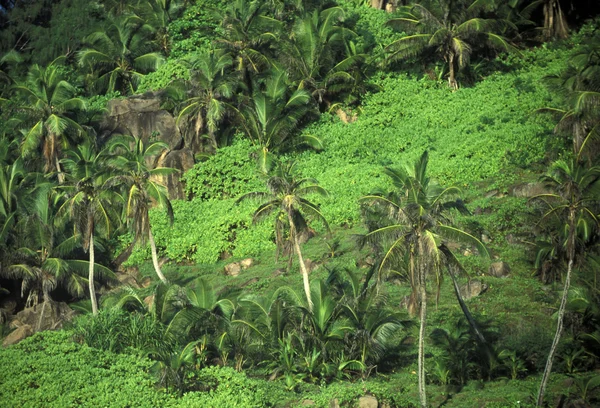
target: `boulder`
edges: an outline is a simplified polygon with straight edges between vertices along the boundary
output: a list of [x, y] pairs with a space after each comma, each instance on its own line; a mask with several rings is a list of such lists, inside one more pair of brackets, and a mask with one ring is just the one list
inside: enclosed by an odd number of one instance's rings
[[304, 261], [306, 267], [309, 273], [312, 272], [317, 269], [320, 265], [318, 262], [314, 262], [310, 259], [306, 258]]
[[359, 408], [378, 408], [378, 403], [377, 399], [373, 396], [367, 395], [369, 396], [364, 396], [359, 398], [358, 404]]
[[241, 267], [240, 263], [236, 262], [229, 264], [225, 266], [225, 274], [228, 276], [234, 276], [234, 277], [239, 275], [241, 271]]
[[30, 336], [34, 333], [32, 326], [28, 325], [22, 325], [7, 335], [4, 339], [2, 344], [4, 348], [17, 343]]
[[149, 296], [148, 295], [145, 299], [144, 297], [144, 302], [147, 306], [149, 310], [152, 306], [154, 302], [155, 295], [154, 294]]
[[543, 184], [539, 183], [524, 183], [515, 186], [512, 188], [511, 195], [515, 197], [531, 198], [539, 195], [548, 193], [547, 189], [545, 188]]
[[336, 398], [335, 398], [331, 400], [330, 403], [329, 407], [332, 408], [340, 408], [339, 400]]
[[108, 111], [103, 124], [106, 133], [110, 134], [124, 134], [133, 135], [141, 138], [146, 143], [151, 140], [159, 140], [167, 144], [170, 150], [177, 150], [183, 146], [183, 139], [175, 122], [175, 118], [167, 111], [160, 108], [161, 102], [157, 95], [150, 93], [142, 95], [136, 96], [124, 99], [115, 99], [108, 102]]
[[119, 281], [120, 285], [130, 286], [134, 288], [139, 289], [140, 287], [135, 277], [132, 275], [128, 273], [117, 272], [116, 275], [118, 281]]
[[471, 280], [464, 285], [460, 287], [460, 293], [464, 300], [468, 300], [478, 296], [485, 292], [489, 288], [486, 284], [478, 280]]
[[314, 401], [309, 399], [303, 399], [301, 405], [304, 406], [314, 406], [316, 405]]
[[239, 262], [242, 269], [247, 269], [253, 266], [254, 264], [254, 260], [251, 258], [247, 258]]
[[488, 272], [489, 275], [494, 277], [501, 278], [506, 278], [510, 273], [510, 269], [509, 265], [505, 262], [501, 261], [502, 262], [495, 262], [490, 265]]
[[157, 176], [153, 179], [168, 188], [170, 199], [185, 199], [186, 197], [184, 186], [180, 179], [183, 174], [194, 166], [194, 156], [191, 150], [187, 148], [169, 151], [159, 157], [157, 161], [156, 167], [167, 167], [177, 169], [178, 171], [169, 175]]
[[49, 300], [49, 301], [39, 304], [33, 307], [27, 308], [16, 314], [15, 318], [11, 323], [11, 327], [20, 327], [26, 325], [31, 326], [34, 330], [36, 332], [44, 330], [53, 330], [61, 327], [64, 322], [69, 320], [73, 317], [74, 312], [66, 303]]
[[285, 275], [285, 270], [281, 269], [275, 269], [271, 275], [273, 277], [277, 277]]

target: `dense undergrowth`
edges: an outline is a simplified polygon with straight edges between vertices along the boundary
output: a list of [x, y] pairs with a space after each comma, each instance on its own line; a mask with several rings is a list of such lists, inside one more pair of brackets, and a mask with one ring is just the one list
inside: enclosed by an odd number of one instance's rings
[[[360, 397], [375, 395], [381, 407], [412, 407], [429, 405], [451, 407], [534, 407], [549, 350], [556, 354], [545, 403], [590, 406], [600, 401], [598, 288], [598, 198], [600, 170], [594, 166], [597, 130], [597, 23], [589, 23], [570, 38], [493, 55], [490, 41], [473, 42], [457, 66], [459, 87], [442, 44], [423, 53], [407, 52], [402, 63], [392, 57], [408, 33], [394, 28], [387, 14], [353, 1], [322, 2], [129, 2], [98, 1], [86, 6], [65, 0], [55, 7], [48, 1], [31, 12], [52, 11], [52, 19], [40, 27], [17, 13], [0, 37], [0, 46], [31, 30], [31, 54], [5, 53], [0, 61], [0, 188], [0, 277], [24, 297], [17, 306], [46, 306], [53, 296], [65, 296], [81, 314], [60, 331], [39, 333], [0, 352], [0, 400], [3, 406], [241, 407], [356, 406]], [[165, 188], [150, 176], [171, 170], [148, 168], [149, 161], [167, 148], [156, 137], [104, 140], [101, 117], [110, 99], [145, 93], [162, 97], [163, 108], [173, 114], [186, 143], [201, 146], [192, 169], [181, 175], [186, 199], [168, 201]], [[72, 44], [78, 51], [52, 61], [65, 40], [59, 29], [76, 10], [90, 14], [90, 26], [72, 28], [85, 39]], [[137, 57], [111, 71], [98, 53], [112, 32], [133, 36], [120, 47], [120, 61]], [[134, 251], [120, 267], [146, 286], [107, 288], [116, 279], [107, 266], [131, 246]], [[567, 78], [559, 91], [547, 84], [581, 67], [582, 54], [588, 58], [576, 76]], [[496, 9], [480, 9], [487, 18], [511, 14], [495, 3]], [[560, 293], [566, 269], [574, 274], [572, 290]], [[88, 313], [95, 288], [101, 289], [99, 312]], [[557, 320], [566, 326], [561, 341], [552, 343]], [[465, 35], [501, 25], [500, 20], [465, 31]], [[502, 277], [493, 276], [491, 264], [510, 267]], [[504, 42], [516, 27], [508, 24], [497, 41]], [[53, 46], [41, 51], [42, 36], [49, 36]], [[417, 313], [426, 295], [427, 316]], [[232, 274], [229, 266], [251, 260]], [[95, 249], [97, 265], [87, 274]], [[519, 2], [510, 2], [511, 13], [518, 11]], [[482, 289], [471, 297], [471, 284]], [[590, 139], [577, 138], [583, 128]], [[459, 23], [447, 28], [453, 36]]]

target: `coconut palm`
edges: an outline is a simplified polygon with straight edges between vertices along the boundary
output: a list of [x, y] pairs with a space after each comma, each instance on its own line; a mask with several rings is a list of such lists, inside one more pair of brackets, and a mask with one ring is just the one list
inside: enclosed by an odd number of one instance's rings
[[115, 204], [122, 199], [107, 182], [110, 178], [106, 171], [106, 151], [97, 152], [89, 139], [75, 149], [67, 152], [67, 158], [63, 162], [70, 182], [61, 187], [65, 200], [57, 212], [57, 216], [67, 218], [72, 222], [75, 235], [81, 240], [83, 250], [89, 253], [88, 283], [93, 315], [97, 315], [98, 311], [94, 280], [95, 272], [95, 235], [100, 234], [108, 240], [112, 228], [118, 221]]
[[[291, 135], [297, 130], [299, 123], [311, 110], [309, 103], [311, 98], [310, 94], [304, 89], [298, 88], [292, 91], [288, 86], [288, 77], [284, 71], [277, 70], [267, 79], [264, 90], [256, 90], [249, 103], [241, 107], [238, 113], [242, 128], [253, 144], [260, 148], [258, 159], [260, 169], [265, 173], [269, 170], [272, 158], [271, 153], [289, 141]], [[316, 147], [320, 146], [320, 141], [314, 137], [304, 136], [298, 141], [305, 142]]]
[[160, 53], [156, 52], [150, 39], [153, 29], [139, 17], [135, 15], [122, 15], [111, 19], [105, 30], [98, 31], [89, 35], [84, 41], [89, 46], [78, 53], [79, 65], [86, 69], [96, 77], [96, 84], [103, 90], [108, 92], [119, 91], [123, 94], [130, 94], [134, 92], [140, 79], [148, 72], [156, 70], [163, 63], [164, 59]]
[[282, 22], [266, 15], [268, 4], [262, 1], [254, 0], [235, 0], [222, 12], [217, 12], [217, 20], [222, 22], [223, 31], [219, 40], [233, 57], [233, 69], [239, 73], [240, 77], [251, 93], [253, 84], [251, 77], [269, 68], [271, 64], [271, 58], [268, 52], [269, 44], [278, 39], [278, 32], [282, 27]]
[[595, 157], [595, 150], [599, 134], [600, 116], [597, 109], [600, 104], [600, 57], [597, 50], [600, 45], [600, 35], [596, 35], [585, 40], [580, 48], [572, 55], [569, 68], [557, 75], [548, 76], [545, 79], [550, 89], [562, 96], [564, 103], [564, 107], [558, 108], [544, 108], [539, 111], [553, 113], [559, 120], [554, 132], [565, 131], [572, 135], [574, 155], [586, 155], [589, 159]]
[[405, 30], [410, 34], [388, 45], [389, 60], [404, 59], [420, 55], [425, 51], [431, 50], [449, 66], [449, 86], [454, 89], [458, 89], [458, 83], [456, 79], [456, 69], [464, 68], [469, 62], [474, 47], [479, 44], [494, 49], [508, 52], [514, 49], [505, 38], [498, 34], [502, 26], [499, 20], [481, 18], [477, 16], [490, 2], [474, 1], [468, 7], [455, 0], [444, 0], [440, 1], [427, 1], [402, 8], [400, 12], [400, 17], [389, 20], [389, 24], [394, 27]]
[[163, 283], [167, 281], [159, 265], [156, 244], [152, 233], [149, 212], [153, 204], [165, 210], [171, 221], [173, 220], [173, 211], [166, 187], [155, 179], [175, 173], [176, 169], [161, 167], [152, 169], [146, 164], [169, 148], [165, 143], [156, 141], [145, 145], [142, 139], [131, 136], [124, 136], [111, 141], [110, 152], [117, 155], [111, 161], [111, 166], [116, 169], [119, 173], [111, 178], [111, 184], [119, 184], [124, 187], [125, 215], [129, 227], [133, 234], [134, 243], [144, 244], [149, 241], [151, 249], [154, 268], [158, 276]]
[[317, 185], [317, 180], [309, 178], [296, 179], [295, 174], [295, 163], [279, 164], [275, 172], [267, 181], [268, 192], [254, 192], [248, 193], [239, 198], [237, 202], [248, 199], [266, 200], [254, 211], [253, 222], [257, 222], [275, 213], [275, 230], [276, 240], [279, 248], [283, 245], [284, 228], [288, 227], [288, 240], [297, 255], [303, 280], [304, 289], [309, 310], [312, 310], [311, 291], [307, 268], [302, 255], [299, 240], [307, 221], [307, 217], [321, 221], [329, 232], [329, 227], [326, 220], [321, 213], [317, 205], [303, 197], [309, 194], [327, 195], [327, 191]]
[[384, 271], [392, 267], [406, 257], [408, 258], [408, 277], [411, 287], [411, 295], [409, 303], [409, 311], [420, 309], [420, 322], [418, 352], [418, 364], [419, 392], [422, 407], [426, 407], [424, 355], [424, 346], [427, 298], [427, 278], [429, 274], [434, 274], [436, 282], [440, 283], [442, 270], [446, 265], [454, 285], [457, 298], [473, 330], [483, 344], [485, 340], [468, 310], [460, 295], [454, 272], [456, 268], [462, 269], [460, 263], [447, 246], [446, 241], [457, 241], [476, 246], [480, 255], [489, 257], [488, 251], [478, 239], [466, 232], [452, 226], [444, 215], [446, 209], [460, 207], [460, 201], [449, 201], [450, 197], [458, 194], [459, 190], [455, 188], [443, 188], [431, 181], [427, 174], [428, 154], [426, 150], [415, 163], [413, 168], [401, 169], [386, 168], [385, 173], [391, 178], [396, 190], [390, 194], [377, 193], [366, 196], [360, 199], [369, 205], [367, 209], [376, 221], [368, 224], [370, 231], [360, 239], [363, 244], [369, 243], [384, 251], [377, 270], [380, 281]]
[[351, 48], [350, 40], [356, 37], [355, 33], [339, 24], [344, 18], [344, 10], [339, 7], [333, 7], [320, 12], [316, 11], [296, 21], [289, 40], [283, 43], [283, 50], [281, 58], [295, 84], [302, 89], [307, 89], [320, 106], [327, 106], [331, 104], [331, 97], [345, 90], [351, 90], [356, 77], [349, 71], [364, 59], [362, 54], [349, 52]]
[[13, 89], [21, 99], [18, 109], [22, 112], [22, 155], [27, 158], [35, 154], [41, 146], [45, 172], [56, 172], [61, 183], [64, 179], [60, 164], [62, 146], [68, 146], [79, 139], [84, 133], [83, 128], [75, 121], [71, 117], [76, 110], [83, 110], [86, 106], [84, 100], [76, 96], [77, 92], [76, 88], [65, 80], [60, 65], [65, 57], [61, 57], [55, 60], [46, 68], [34, 65], [29, 69], [26, 80], [23, 84], [15, 85]]
[[159, 45], [163, 53], [168, 56], [170, 51], [170, 40], [168, 30], [168, 25], [184, 11], [186, 0], [153, 0], [149, 1], [140, 1], [141, 8], [139, 9], [140, 15], [145, 21], [149, 25], [153, 28], [155, 40]]
[[213, 148], [217, 148], [217, 134], [219, 126], [225, 117], [227, 111], [232, 109], [229, 103], [237, 87], [237, 82], [229, 71], [233, 63], [230, 55], [219, 50], [211, 50], [183, 60], [190, 67], [190, 80], [178, 85], [183, 85], [186, 98], [183, 102], [183, 107], [180, 112], [177, 119], [178, 124], [184, 121], [192, 125], [196, 137], [200, 137], [206, 130]]
[[546, 387], [552, 368], [553, 360], [561, 335], [573, 268], [576, 262], [581, 259], [582, 244], [589, 240], [593, 230], [599, 226], [597, 215], [600, 193], [600, 166], [587, 167], [576, 160], [567, 161], [559, 160], [552, 165], [548, 174], [544, 177], [544, 181], [554, 192], [537, 196], [548, 205], [549, 210], [544, 214], [544, 218], [557, 217], [563, 222], [563, 228], [567, 233], [562, 245], [565, 249], [567, 260], [567, 269], [564, 282], [563, 293], [558, 311], [558, 317], [556, 333], [549, 353], [537, 398], [537, 406], [542, 406]]

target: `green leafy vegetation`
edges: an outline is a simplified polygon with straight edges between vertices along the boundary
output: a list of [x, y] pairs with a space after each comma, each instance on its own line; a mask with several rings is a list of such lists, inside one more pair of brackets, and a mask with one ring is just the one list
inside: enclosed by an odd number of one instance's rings
[[581, 20], [594, 6], [550, 0], [509, 2], [457, 0], [390, 1], [124, 0], [0, 1], [0, 336], [9, 344], [41, 328], [59, 302], [65, 302], [80, 313], [64, 329], [39, 333], [0, 351], [0, 398], [5, 406], [237, 406], [241, 407], [358, 406], [360, 398], [376, 398], [380, 407], [546, 406], [555, 403], [590, 406], [599, 404], [600, 318], [598, 287], [600, 221], [598, 144], [600, 71], [598, 20]]

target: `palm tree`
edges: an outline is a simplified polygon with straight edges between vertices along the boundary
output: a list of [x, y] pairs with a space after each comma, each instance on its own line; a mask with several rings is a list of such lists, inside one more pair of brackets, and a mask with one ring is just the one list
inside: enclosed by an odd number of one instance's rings
[[542, 406], [546, 387], [552, 368], [553, 360], [561, 335], [573, 268], [575, 262], [579, 260], [581, 255], [578, 250], [590, 237], [592, 230], [600, 225], [597, 217], [598, 199], [600, 195], [600, 166], [586, 167], [573, 158], [570, 162], [559, 160], [553, 164], [549, 173], [544, 178], [545, 183], [555, 192], [536, 196], [545, 202], [549, 208], [542, 218], [558, 217], [562, 222], [567, 235], [562, 244], [565, 249], [567, 260], [567, 268], [561, 301], [558, 311], [558, 319], [556, 333], [548, 357], [537, 398], [537, 406]]
[[278, 32], [282, 27], [282, 22], [266, 15], [268, 4], [262, 1], [254, 0], [235, 0], [222, 12], [217, 12], [217, 20], [222, 22], [223, 31], [219, 40], [233, 57], [234, 63], [233, 67], [240, 75], [240, 79], [245, 83], [251, 94], [253, 85], [251, 77], [262, 72], [271, 65], [271, 59], [267, 52], [269, 44], [278, 39]]
[[476, 44], [484, 44], [488, 47], [508, 52], [514, 49], [505, 38], [498, 34], [501, 25], [499, 20], [487, 19], [477, 17], [484, 7], [486, 2], [474, 1], [469, 7], [462, 7], [457, 0], [445, 0], [441, 1], [427, 1], [402, 8], [399, 18], [389, 20], [390, 25], [412, 33], [388, 45], [387, 49], [390, 53], [389, 60], [404, 59], [419, 55], [428, 50], [433, 50], [439, 58], [443, 59], [449, 66], [449, 86], [454, 89], [458, 88], [456, 77], [456, 67], [460, 69], [468, 65], [473, 48]]
[[449, 225], [448, 220], [444, 215], [445, 209], [461, 207], [459, 201], [449, 201], [450, 196], [456, 196], [460, 191], [455, 188], [443, 188], [431, 181], [427, 175], [428, 154], [426, 150], [415, 163], [413, 169], [396, 169], [386, 168], [385, 173], [391, 178], [396, 190], [390, 194], [378, 193], [366, 196], [361, 199], [370, 205], [370, 210], [376, 221], [370, 223], [368, 233], [361, 238], [362, 243], [371, 243], [384, 250], [377, 272], [380, 278], [385, 269], [393, 266], [406, 256], [408, 260], [408, 278], [412, 289], [409, 310], [420, 309], [420, 321], [418, 355], [419, 394], [422, 406], [426, 408], [424, 353], [427, 295], [426, 284], [428, 274], [433, 273], [439, 284], [443, 266], [449, 266], [448, 271], [455, 288], [455, 293], [473, 330], [483, 344], [485, 341], [476, 324], [462, 300], [455, 277], [453, 268], [461, 268], [460, 263], [446, 245], [446, 240], [462, 242], [476, 246], [480, 255], [489, 257], [488, 251], [478, 239], [466, 232]]
[[253, 216], [253, 222], [258, 222], [275, 212], [275, 236], [279, 248], [283, 243], [284, 228], [288, 226], [288, 240], [297, 255], [303, 279], [303, 284], [309, 310], [312, 310], [311, 291], [307, 269], [302, 254], [299, 241], [299, 236], [303, 232], [300, 228], [307, 225], [304, 213], [309, 217], [320, 220], [329, 232], [328, 223], [319, 210], [317, 205], [307, 200], [304, 196], [314, 193], [327, 196], [326, 190], [319, 186], [315, 179], [307, 178], [295, 179], [295, 162], [285, 164], [279, 164], [275, 172], [267, 181], [268, 192], [254, 192], [248, 193], [239, 198], [237, 202], [248, 199], [261, 199], [266, 201], [258, 207]]
[[153, 28], [154, 32], [155, 40], [159, 45], [163, 53], [168, 56], [170, 49], [170, 42], [168, 28], [169, 24], [183, 12], [185, 6], [186, 0], [152, 0], [141, 2], [140, 16]]
[[184, 120], [192, 124], [196, 137], [200, 137], [206, 129], [213, 148], [216, 150], [218, 144], [216, 135], [219, 127], [225, 116], [227, 111], [232, 106], [228, 103], [237, 88], [237, 82], [228, 72], [233, 63], [230, 55], [218, 50], [211, 50], [184, 60], [190, 68], [190, 80], [183, 83], [187, 99], [183, 102], [184, 106], [178, 115], [177, 122]]
[[57, 215], [59, 217], [66, 217], [73, 223], [74, 235], [81, 239], [83, 250], [89, 253], [89, 261], [88, 282], [93, 315], [98, 314], [98, 308], [94, 282], [95, 260], [94, 235], [100, 234], [109, 239], [111, 228], [117, 221], [115, 209], [115, 203], [122, 198], [116, 194], [108, 183], [109, 177], [106, 171], [106, 151], [96, 152], [89, 139], [82, 144], [67, 153], [67, 158], [63, 161], [71, 183], [62, 187], [65, 200], [59, 209]]
[[163, 63], [164, 59], [160, 53], [154, 52], [152, 42], [148, 40], [152, 32], [152, 27], [144, 23], [142, 19], [135, 15], [122, 15], [111, 19], [111, 23], [103, 30], [92, 33], [84, 40], [90, 47], [79, 52], [79, 64], [93, 74], [98, 76], [96, 83], [104, 90], [108, 92], [119, 91], [124, 94], [130, 94], [134, 92], [138, 82], [145, 73], [155, 70]]
[[[264, 90], [256, 90], [249, 104], [242, 106], [238, 114], [244, 131], [253, 144], [261, 148], [258, 159], [260, 169], [265, 173], [270, 169], [271, 152], [279, 148], [285, 143], [289, 141], [289, 137], [297, 130], [300, 120], [312, 110], [309, 104], [311, 97], [306, 90], [299, 88], [290, 93], [287, 83], [287, 74], [282, 71], [274, 71], [271, 76], [267, 79]], [[306, 136], [300, 140], [315, 146], [320, 146], [320, 141], [313, 137]]]
[[68, 146], [85, 133], [82, 127], [69, 116], [76, 110], [85, 109], [86, 105], [83, 99], [75, 96], [77, 92], [74, 86], [67, 82], [63, 77], [60, 65], [64, 57], [54, 60], [46, 69], [35, 64], [30, 68], [25, 83], [12, 87], [22, 99], [18, 109], [24, 113], [23, 124], [22, 156], [27, 157], [33, 156], [41, 145], [45, 167], [44, 172], [57, 172], [60, 183], [65, 180], [61, 170], [60, 161], [62, 146]]
[[143, 245], [148, 241], [150, 244], [154, 268], [158, 276], [163, 283], [168, 282], [159, 267], [156, 245], [151, 228], [149, 210], [153, 204], [165, 210], [169, 218], [173, 222], [173, 211], [166, 187], [156, 180], [157, 177], [169, 175], [175, 173], [176, 169], [161, 167], [150, 169], [146, 163], [169, 148], [164, 142], [153, 142], [146, 146], [140, 138], [128, 136], [112, 140], [109, 150], [117, 156], [112, 159], [111, 166], [120, 173], [112, 177], [110, 183], [114, 185], [119, 184], [123, 186], [125, 190], [124, 199], [126, 204], [125, 215], [128, 225], [132, 232], [134, 242]]
[[319, 12], [315, 11], [311, 14], [297, 20], [288, 42], [284, 42], [284, 51], [281, 58], [295, 84], [301, 89], [308, 89], [319, 106], [329, 105], [331, 96], [352, 88], [355, 78], [349, 70], [364, 59], [362, 54], [348, 52], [350, 48], [350, 40], [357, 36], [354, 32], [337, 24], [344, 19], [344, 10], [339, 7], [333, 7]]
[[561, 95], [564, 101], [565, 108], [544, 108], [539, 111], [552, 113], [560, 119], [554, 131], [567, 131], [572, 135], [574, 155], [585, 155], [591, 158], [595, 157], [593, 142], [597, 140], [599, 134], [600, 116], [597, 109], [600, 102], [600, 57], [597, 50], [600, 45], [600, 35], [596, 34], [594, 37], [586, 39], [581, 46], [572, 56], [570, 66], [562, 74], [549, 76], [545, 78], [550, 89]]

